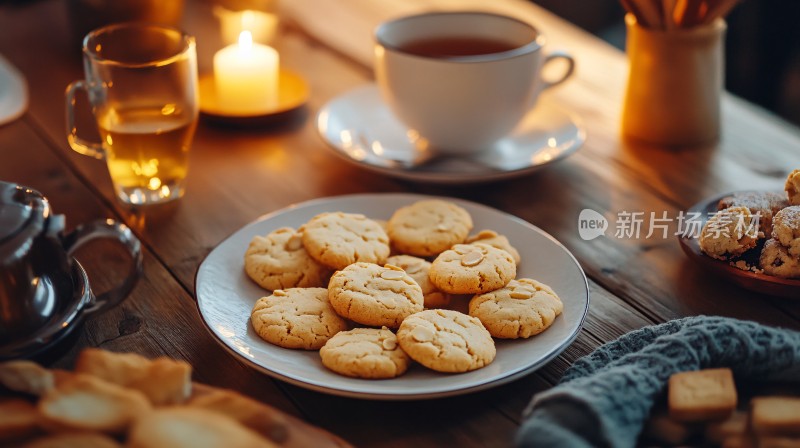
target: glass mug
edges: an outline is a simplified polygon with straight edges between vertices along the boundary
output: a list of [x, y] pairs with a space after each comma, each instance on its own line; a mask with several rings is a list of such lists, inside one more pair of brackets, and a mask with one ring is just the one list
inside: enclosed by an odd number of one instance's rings
[[[83, 51], [85, 79], [71, 83], [66, 90], [67, 132], [68, 143], [76, 152], [106, 161], [118, 197], [125, 203], [136, 205], [156, 204], [180, 198], [184, 193], [189, 151], [199, 115], [198, 101], [197, 58], [194, 38], [174, 28], [144, 23], [124, 23], [101, 28], [91, 32], [84, 38]], [[89, 142], [78, 136], [75, 120], [75, 94], [80, 89], [86, 90], [102, 143]]]

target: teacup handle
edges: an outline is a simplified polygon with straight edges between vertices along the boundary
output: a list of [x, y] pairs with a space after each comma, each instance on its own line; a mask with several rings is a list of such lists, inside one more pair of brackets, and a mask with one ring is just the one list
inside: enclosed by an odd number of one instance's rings
[[81, 154], [96, 158], [101, 160], [105, 158], [105, 152], [101, 144], [87, 141], [78, 136], [77, 129], [75, 122], [75, 106], [76, 102], [75, 95], [78, 90], [83, 90], [88, 92], [85, 81], [80, 80], [70, 83], [65, 92], [66, 106], [67, 139], [70, 146], [73, 150]]
[[142, 271], [142, 261], [141, 244], [130, 229], [123, 224], [110, 219], [103, 221], [98, 221], [79, 226], [74, 231], [63, 238], [62, 243], [69, 259], [78, 248], [91, 241], [100, 238], [107, 238], [117, 241], [126, 248], [132, 260], [131, 266], [122, 284], [95, 297], [95, 302], [83, 311], [90, 314], [114, 307], [127, 297], [135, 285]]
[[552, 61], [559, 59], [565, 60], [567, 63], [566, 69], [560, 78], [550, 81], [543, 79], [543, 82], [541, 90], [545, 90], [562, 83], [568, 79], [573, 74], [575, 67], [575, 61], [573, 57], [564, 51], [554, 51], [554, 52], [546, 56], [543, 63], [543, 67]]

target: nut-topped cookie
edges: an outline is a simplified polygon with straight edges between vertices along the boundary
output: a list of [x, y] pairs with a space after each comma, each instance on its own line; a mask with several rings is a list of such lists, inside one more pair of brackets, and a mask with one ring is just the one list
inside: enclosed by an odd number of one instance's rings
[[563, 311], [563, 303], [553, 290], [548, 286], [532, 279], [524, 278], [512, 280], [503, 288], [473, 297], [469, 304], [469, 314], [479, 319], [493, 337], [509, 339], [526, 338], [539, 334], [549, 328], [555, 320]]
[[790, 205], [800, 205], [800, 169], [796, 169], [789, 174], [785, 183], [785, 189]]
[[265, 236], [255, 236], [250, 243], [244, 257], [245, 269], [248, 276], [260, 286], [268, 290], [283, 289], [297, 287], [322, 287], [326, 286], [332, 272], [330, 268], [319, 263], [311, 257], [305, 249], [302, 239], [302, 233], [287, 226], [276, 230]]
[[275, 290], [272, 295], [259, 299], [254, 306], [251, 315], [251, 323], [257, 334], [266, 341], [284, 348], [312, 350], [319, 349], [334, 335], [340, 331], [347, 330], [347, 323], [333, 309], [328, 300], [327, 290], [323, 288], [292, 288], [284, 290]]
[[401, 253], [424, 257], [437, 255], [455, 244], [462, 243], [468, 235], [473, 226], [472, 218], [466, 210], [450, 202], [436, 199], [419, 201], [395, 211], [388, 224], [388, 233], [393, 246]]
[[444, 372], [464, 372], [474, 370], [490, 364], [496, 356], [496, 350], [493, 339], [478, 319], [456, 311], [438, 309], [419, 312], [405, 319], [398, 330], [397, 336], [401, 347], [412, 359], [433, 370]]
[[699, 243], [701, 251], [713, 258], [724, 260], [730, 257], [738, 256], [755, 246], [758, 238], [757, 226], [753, 222], [753, 215], [747, 207], [731, 207], [722, 210], [713, 215], [706, 223], [701, 232]]
[[450, 296], [437, 289], [430, 280], [429, 275], [429, 271], [431, 263], [421, 258], [408, 255], [397, 255], [387, 258], [387, 264], [400, 267], [420, 285], [424, 298], [424, 308], [439, 308], [444, 307], [450, 303]]
[[392, 378], [402, 375], [407, 369], [410, 363], [410, 358], [400, 347], [396, 336], [389, 328], [384, 327], [380, 329], [370, 328], [357, 328], [352, 330], [339, 332], [326, 343], [320, 350], [320, 354], [323, 365], [329, 369], [344, 376], [371, 379], [379, 379]]
[[517, 249], [512, 246], [506, 236], [498, 234], [498, 233], [492, 230], [482, 230], [476, 234], [470, 236], [465, 241], [466, 244], [471, 244], [477, 242], [483, 243], [500, 249], [505, 250], [511, 254], [517, 266], [521, 261], [521, 257]]
[[800, 259], [800, 206], [790, 206], [780, 211], [775, 215], [772, 236], [787, 248], [788, 252], [792, 257]]
[[450, 294], [480, 294], [501, 288], [508, 284], [516, 275], [516, 265], [511, 255], [506, 251], [481, 243], [457, 244], [451, 249], [441, 253], [433, 262], [429, 273], [432, 283], [439, 289]]
[[789, 205], [785, 196], [776, 192], [739, 192], [726, 197], [720, 200], [718, 204], [718, 210], [721, 210], [733, 207], [746, 207], [753, 215], [758, 214], [759, 218], [759, 227], [763, 234], [768, 238], [772, 231], [772, 223], [774, 215]]
[[341, 316], [362, 324], [372, 326], [385, 326], [396, 329], [407, 316], [423, 310], [424, 297], [420, 286], [400, 267], [389, 265], [383, 267], [373, 263], [358, 262], [338, 271], [332, 276], [328, 289], [329, 300], [334, 310]]
[[384, 263], [390, 252], [388, 236], [380, 224], [360, 214], [337, 212], [333, 213], [323, 213], [314, 217], [303, 226], [302, 239], [304, 245], [310, 256], [322, 264], [335, 269], [342, 269], [356, 262]]

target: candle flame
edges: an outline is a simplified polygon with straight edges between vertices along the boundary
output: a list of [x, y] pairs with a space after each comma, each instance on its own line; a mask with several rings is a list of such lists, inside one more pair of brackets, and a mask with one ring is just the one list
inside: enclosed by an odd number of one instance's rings
[[253, 44], [252, 33], [247, 30], [241, 32], [239, 36], [238, 43], [240, 48], [247, 51], [251, 49]]

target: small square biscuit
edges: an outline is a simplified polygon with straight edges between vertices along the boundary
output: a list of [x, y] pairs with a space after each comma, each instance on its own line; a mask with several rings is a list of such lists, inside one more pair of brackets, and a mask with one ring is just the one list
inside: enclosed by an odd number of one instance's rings
[[727, 419], [710, 423], [706, 426], [705, 433], [706, 440], [721, 445], [725, 439], [744, 436], [748, 433], [750, 416], [746, 412], [736, 411]]
[[752, 425], [755, 432], [760, 435], [800, 436], [800, 398], [796, 397], [761, 397], [753, 399], [751, 403], [752, 407]]
[[670, 377], [668, 397], [670, 417], [680, 421], [702, 421], [722, 419], [730, 415], [736, 407], [737, 401], [737, 395], [731, 370], [726, 368], [676, 373]]

